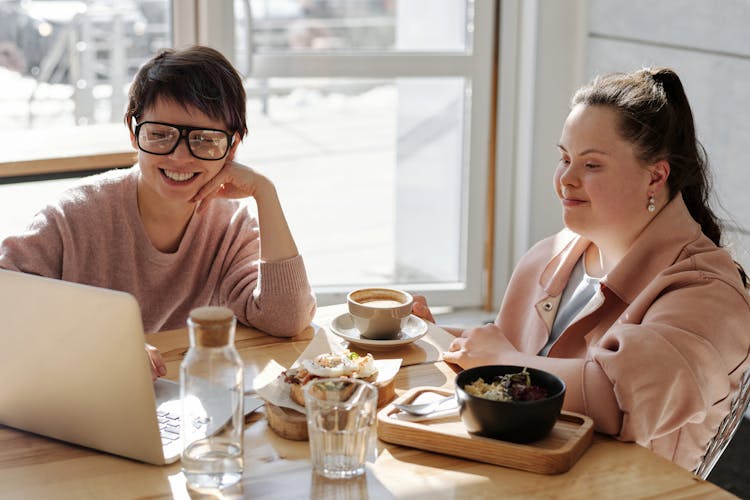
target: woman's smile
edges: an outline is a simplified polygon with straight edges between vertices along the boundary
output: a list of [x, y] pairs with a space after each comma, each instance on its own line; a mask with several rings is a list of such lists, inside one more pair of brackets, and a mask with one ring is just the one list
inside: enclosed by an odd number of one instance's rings
[[560, 196], [561, 203], [565, 207], [577, 207], [582, 205], [588, 203], [588, 200], [581, 198], [580, 195], [574, 195], [570, 190], [566, 189], [561, 189]]
[[160, 168], [160, 171], [167, 181], [171, 181], [175, 183], [184, 184], [188, 183], [200, 174], [196, 172], [185, 172], [173, 170], [164, 169]]

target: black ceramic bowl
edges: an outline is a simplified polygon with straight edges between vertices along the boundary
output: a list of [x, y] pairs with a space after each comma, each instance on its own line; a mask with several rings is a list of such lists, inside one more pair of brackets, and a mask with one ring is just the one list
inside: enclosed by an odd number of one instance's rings
[[559, 377], [547, 372], [531, 368], [527, 368], [532, 384], [545, 388], [547, 392], [547, 398], [533, 401], [497, 401], [471, 395], [463, 388], [481, 378], [489, 384], [498, 376], [521, 372], [524, 367], [507, 365], [489, 365], [468, 369], [458, 374], [455, 383], [457, 397], [461, 419], [469, 432], [488, 437], [519, 443], [526, 443], [544, 438], [552, 429], [561, 411], [565, 392], [565, 384]]

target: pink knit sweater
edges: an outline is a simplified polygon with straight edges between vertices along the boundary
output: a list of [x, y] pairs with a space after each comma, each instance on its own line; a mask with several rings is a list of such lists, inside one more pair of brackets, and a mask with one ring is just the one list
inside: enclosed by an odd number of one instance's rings
[[309, 324], [315, 312], [315, 302], [301, 256], [277, 262], [259, 262], [259, 235], [257, 222], [243, 203], [232, 200], [213, 200], [205, 212], [193, 215], [176, 253], [163, 253], [154, 248], [146, 234], [137, 207], [136, 187], [140, 169], [135, 166], [125, 170], [115, 170], [84, 179], [38, 213], [24, 233], [8, 237], [0, 243], [0, 267], [60, 279], [129, 292], [135, 296], [141, 307], [145, 332], [151, 332], [184, 327], [189, 310], [204, 305], [223, 305], [231, 308], [241, 323], [252, 326], [277, 336], [293, 336]]

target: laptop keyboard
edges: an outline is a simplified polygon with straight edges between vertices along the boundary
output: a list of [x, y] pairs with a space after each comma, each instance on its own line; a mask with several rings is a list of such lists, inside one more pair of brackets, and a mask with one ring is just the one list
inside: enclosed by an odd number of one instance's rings
[[173, 412], [158, 410], [157, 413], [162, 444], [165, 445], [171, 444], [180, 438], [180, 428], [181, 418], [179, 414]]

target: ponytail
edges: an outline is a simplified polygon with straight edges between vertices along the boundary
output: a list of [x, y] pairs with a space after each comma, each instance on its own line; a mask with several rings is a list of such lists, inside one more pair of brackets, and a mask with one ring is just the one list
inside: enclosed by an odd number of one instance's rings
[[722, 229], [718, 218], [709, 205], [709, 197], [712, 187], [707, 156], [703, 147], [696, 137], [692, 112], [682, 84], [676, 73], [669, 69], [651, 70], [651, 76], [656, 85], [662, 88], [665, 98], [665, 110], [670, 124], [663, 132], [664, 150], [671, 169], [668, 179], [670, 198], [681, 192], [686, 205], [691, 215], [700, 225], [703, 233], [713, 241], [717, 246], [721, 246]]

